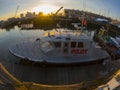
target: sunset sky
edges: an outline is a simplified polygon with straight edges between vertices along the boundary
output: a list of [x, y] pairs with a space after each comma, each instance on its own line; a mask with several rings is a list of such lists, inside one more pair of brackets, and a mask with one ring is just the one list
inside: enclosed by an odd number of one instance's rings
[[76, 9], [88, 11], [96, 13], [103, 15], [112, 17], [113, 18], [119, 19], [120, 21], [120, 10], [119, 12], [120, 6], [120, 0], [0, 0], [0, 20], [4, 20], [10, 17], [14, 17], [15, 16], [15, 12], [18, 5], [19, 7], [17, 15], [19, 15], [21, 13], [26, 13], [27, 11], [34, 12], [34, 10], [37, 14], [40, 10], [41, 11], [45, 13], [49, 13], [57, 11], [62, 5], [64, 8], [65, 9]]

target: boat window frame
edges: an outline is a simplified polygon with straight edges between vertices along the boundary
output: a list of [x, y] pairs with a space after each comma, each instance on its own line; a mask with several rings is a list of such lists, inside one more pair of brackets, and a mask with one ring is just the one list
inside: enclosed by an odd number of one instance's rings
[[[76, 48], [77, 44], [78, 43], [75, 41], [71, 41], [70, 47], [72, 48]], [[72, 44], [72, 43], [76, 43], [73, 47]]]
[[57, 48], [61, 48], [62, 46], [62, 42], [60, 41], [55, 41], [57, 42], [53, 42], [53, 43], [56, 49]]
[[69, 47], [69, 43], [68, 42], [64, 42], [64, 47]]
[[[84, 43], [83, 42], [78, 42], [78, 44], [77, 44], [77, 48], [84, 48]], [[81, 43], [79, 44], [79, 43]], [[81, 44], [81, 45], [80, 45]]]

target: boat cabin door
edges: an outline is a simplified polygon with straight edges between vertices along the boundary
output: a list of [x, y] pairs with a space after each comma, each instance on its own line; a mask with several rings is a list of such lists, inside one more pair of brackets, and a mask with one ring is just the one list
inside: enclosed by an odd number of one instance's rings
[[69, 51], [69, 42], [64, 42], [63, 45], [63, 51], [64, 53], [68, 53]]

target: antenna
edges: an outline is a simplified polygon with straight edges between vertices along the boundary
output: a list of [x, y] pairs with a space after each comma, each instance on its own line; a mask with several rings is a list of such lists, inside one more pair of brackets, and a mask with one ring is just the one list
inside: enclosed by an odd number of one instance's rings
[[[109, 5], [106, 3], [106, 11], [107, 9], [106, 13], [106, 16], [107, 18], [110, 13]], [[108, 19], [106, 26], [107, 36], [108, 38], [108, 32], [110, 27], [109, 20]], [[107, 6], [108, 7], [108, 11], [107, 8]]]

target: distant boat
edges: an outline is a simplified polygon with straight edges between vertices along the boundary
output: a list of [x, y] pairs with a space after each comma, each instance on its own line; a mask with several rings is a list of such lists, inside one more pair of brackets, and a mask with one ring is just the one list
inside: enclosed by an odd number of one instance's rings
[[117, 47], [120, 48], [120, 37], [115, 37], [117, 38], [110, 37], [111, 42]]
[[96, 18], [96, 21], [101, 22], [108, 22], [108, 20], [103, 18]]
[[33, 28], [33, 24], [22, 24], [21, 26], [21, 30], [24, 29], [29, 29]]

